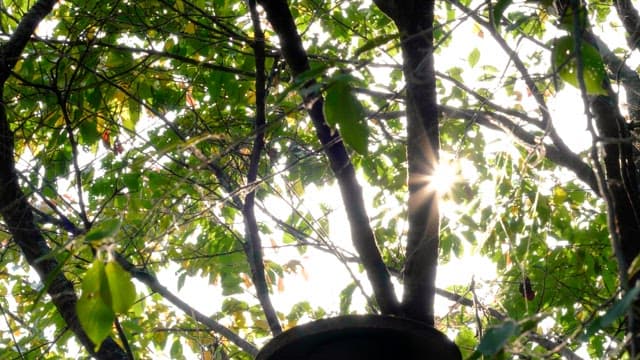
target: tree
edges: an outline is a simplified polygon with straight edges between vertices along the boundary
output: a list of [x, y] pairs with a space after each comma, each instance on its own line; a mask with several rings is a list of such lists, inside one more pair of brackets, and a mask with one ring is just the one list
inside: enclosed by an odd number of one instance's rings
[[[629, 1], [449, 2], [415, 1], [228, 1], [174, 0], [115, 2], [5, 2], [1, 14], [0, 120], [1, 310], [0, 346], [9, 358], [63, 356], [80, 344], [80, 351], [102, 359], [153, 357], [148, 350], [169, 351], [173, 359], [194, 351], [204, 358], [252, 358], [267, 339], [301, 322], [338, 314], [370, 312], [408, 317], [450, 332], [466, 356], [517, 354], [535, 358], [556, 353], [575, 360], [585, 351], [594, 357], [638, 354], [638, 203], [636, 125], [640, 121], [639, 78], [635, 71], [640, 23], [636, 9]], [[350, 278], [340, 293], [325, 295], [341, 300], [337, 309], [318, 308], [310, 299], [282, 308], [274, 301], [290, 280], [306, 271], [305, 255], [330, 254]], [[435, 289], [436, 266], [466, 252], [480, 253], [494, 262], [499, 278]], [[169, 289], [204, 280], [221, 293], [206, 313], [195, 309], [192, 300]], [[458, 178], [440, 200], [433, 188], [438, 167], [450, 160], [458, 163]], [[339, 189], [340, 197], [314, 203], [304, 200], [315, 192]], [[433, 312], [436, 292], [453, 302], [448, 315]], [[332, 238], [347, 222], [354, 249]], [[567, 145], [582, 128], [588, 141]], [[572, 119], [563, 118], [570, 107], [584, 108]], [[330, 214], [345, 210], [345, 224]], [[562, 96], [572, 99], [571, 105], [556, 103]]]

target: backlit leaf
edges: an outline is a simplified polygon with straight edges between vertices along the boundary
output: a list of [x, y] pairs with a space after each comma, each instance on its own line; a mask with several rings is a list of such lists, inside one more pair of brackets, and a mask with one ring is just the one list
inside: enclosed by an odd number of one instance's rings
[[116, 261], [109, 261], [105, 266], [106, 279], [107, 279], [111, 297], [111, 307], [114, 313], [125, 313], [135, 303], [136, 297], [135, 287], [128, 272], [123, 269]]
[[327, 90], [323, 111], [327, 122], [331, 126], [339, 125], [340, 132], [345, 143], [351, 147], [357, 152], [363, 155], [367, 153], [368, 138], [369, 132], [365, 117], [364, 109], [359, 101], [353, 93], [347, 77], [341, 77], [334, 82]]
[[[602, 59], [597, 49], [592, 45], [583, 40], [581, 43], [580, 52], [581, 60], [583, 67], [583, 77], [587, 93], [591, 95], [606, 95], [607, 92], [604, 86], [607, 76]], [[566, 36], [555, 40], [552, 52], [552, 62], [554, 67], [561, 79], [579, 89], [577, 61], [575, 54], [575, 38], [572, 36]]]

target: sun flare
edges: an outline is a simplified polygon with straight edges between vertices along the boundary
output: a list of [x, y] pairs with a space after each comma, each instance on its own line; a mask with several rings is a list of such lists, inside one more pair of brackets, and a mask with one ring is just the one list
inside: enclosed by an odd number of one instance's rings
[[442, 161], [437, 164], [433, 174], [430, 178], [429, 185], [429, 189], [436, 192], [440, 197], [449, 192], [454, 184], [459, 180], [459, 176], [456, 170], [456, 165], [449, 161]]

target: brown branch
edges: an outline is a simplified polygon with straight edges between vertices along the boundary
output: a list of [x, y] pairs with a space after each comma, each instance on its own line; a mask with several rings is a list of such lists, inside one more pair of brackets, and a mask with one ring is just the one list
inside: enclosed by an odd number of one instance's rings
[[489, 31], [495, 41], [509, 57], [510, 60], [514, 65], [522, 77], [538, 105], [538, 109], [542, 115], [542, 121], [545, 131], [545, 135], [548, 135], [556, 147], [563, 152], [571, 152], [557, 132], [553, 125], [551, 116], [543, 93], [538, 87], [529, 72], [527, 67], [518, 55], [516, 51], [512, 49], [505, 39], [490, 22], [485, 20], [475, 11], [468, 8], [458, 0], [451, 0], [453, 4], [468, 15], [475, 21]]
[[[355, 171], [348, 154], [336, 130], [328, 127], [323, 114], [323, 97], [318, 91], [314, 89], [315, 81], [308, 81], [299, 92], [304, 99], [305, 105], [316, 130], [316, 135], [323, 146], [333, 172], [338, 182], [351, 230], [351, 235], [354, 246], [359, 254], [372, 286], [375, 296], [382, 313], [389, 314], [397, 314], [399, 306], [387, 268], [377, 247], [375, 237], [370, 225], [364, 202], [361, 187], [357, 181]], [[298, 76], [310, 69], [308, 58], [286, 0], [258, 0], [265, 11], [268, 19], [279, 38], [283, 57], [291, 69], [294, 75]]]
[[625, 90], [630, 121], [636, 125], [640, 125], [640, 77], [636, 71], [631, 68], [621, 59], [608, 48], [607, 44], [598, 37], [594, 36], [597, 46], [605, 64], [612, 75], [615, 82], [620, 82]]
[[433, 325], [434, 317], [435, 282], [438, 256], [440, 223], [436, 192], [430, 188], [430, 178], [434, 173], [438, 163], [440, 147], [433, 48], [433, 25], [434, 1], [417, 0], [400, 2], [395, 0], [375, 2], [394, 21], [400, 34], [404, 65], [403, 70], [406, 83], [407, 147], [409, 199], [408, 204], [408, 229], [405, 266], [404, 271], [404, 288], [402, 304], [402, 312], [404, 316]]
[[523, 145], [532, 148], [540, 147], [542, 154], [558, 165], [563, 166], [574, 172], [579, 179], [589, 186], [594, 193], [599, 194], [599, 190], [596, 177], [592, 168], [577, 155], [570, 151], [564, 151], [551, 144], [546, 144], [540, 141], [532, 134], [528, 132], [507, 117], [496, 113], [485, 111], [463, 110], [447, 106], [440, 106], [438, 110], [448, 117], [464, 119], [489, 128], [502, 131], [512, 136]]
[[158, 281], [155, 275], [144, 269], [138, 268], [118, 253], [116, 258], [123, 268], [129, 272], [132, 276], [147, 286], [153, 291], [159, 294], [184, 312], [188, 316], [194, 320], [204, 325], [209, 329], [220, 334], [232, 342], [244, 351], [253, 356], [257, 355], [258, 349], [252, 344], [216, 321], [196, 310], [171, 292]]
[[[246, 240], [243, 244], [249, 263], [252, 275], [252, 279], [256, 288], [257, 296], [265, 313], [266, 319], [273, 334], [277, 335], [283, 331], [270, 298], [268, 285], [266, 279], [260, 234], [255, 215], [255, 202], [256, 188], [254, 187], [246, 195], [242, 210], [246, 231]], [[265, 145], [264, 134], [266, 123], [265, 105], [266, 95], [265, 50], [265, 41], [255, 0], [248, 0], [254, 30], [255, 38], [252, 44], [254, 50], [256, 62], [256, 79], [255, 84], [256, 96], [255, 135], [247, 177], [247, 185], [256, 182], [262, 153]]]
[[640, 47], [640, 17], [636, 8], [635, 8], [630, 0], [615, 0], [615, 6], [618, 14], [627, 32], [627, 42], [632, 50]]
[[48, 293], [63, 319], [89, 353], [99, 359], [128, 359], [127, 354], [109, 337], [104, 342], [97, 353], [94, 349], [94, 345], [83, 330], [76, 313], [77, 297], [72, 283], [66, 278], [61, 270], [62, 266], [51, 255], [51, 251], [40, 231], [35, 224], [31, 208], [19, 185], [14, 158], [14, 135], [10, 128], [3, 99], [3, 92], [5, 83], [40, 21], [50, 12], [57, 0], [40, 0], [25, 14], [11, 38], [0, 49], [0, 119], [0, 212], [8, 229], [30, 265], [36, 270]]

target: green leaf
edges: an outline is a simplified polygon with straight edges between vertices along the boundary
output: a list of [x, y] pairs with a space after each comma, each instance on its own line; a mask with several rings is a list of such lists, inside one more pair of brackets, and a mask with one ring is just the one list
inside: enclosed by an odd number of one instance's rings
[[478, 346], [477, 351], [484, 355], [495, 355], [502, 349], [512, 336], [518, 332], [519, 325], [513, 320], [506, 320], [505, 322], [495, 327], [488, 329]]
[[96, 351], [102, 343], [109, 335], [111, 333], [113, 321], [115, 320], [115, 315], [111, 309], [100, 297], [89, 295], [86, 296], [83, 294], [78, 301], [76, 307], [78, 318], [83, 328], [91, 340], [96, 346]]
[[[606, 71], [601, 57], [597, 49], [592, 45], [582, 40], [580, 48], [581, 61], [583, 66], [583, 76], [587, 94], [592, 95], [608, 95], [604, 86], [606, 79]], [[577, 62], [575, 54], [575, 38], [572, 36], [565, 36], [555, 40], [552, 52], [552, 62], [555, 72], [556, 70], [561, 79], [579, 89]]]
[[110, 303], [111, 295], [110, 296], [103, 260], [96, 258], [86, 272], [82, 284], [82, 294], [76, 305], [77, 314], [80, 322], [89, 337], [96, 345], [96, 350], [105, 338], [110, 334], [115, 315], [112, 310]]
[[127, 173], [122, 176], [122, 180], [124, 184], [129, 190], [131, 192], [139, 192], [141, 188], [141, 174], [139, 173]]
[[86, 270], [82, 283], [82, 294], [85, 295], [95, 294], [95, 296], [102, 298], [108, 304], [110, 297], [109, 290], [104, 267], [104, 262], [97, 257]]
[[326, 122], [331, 126], [339, 125], [341, 135], [345, 143], [351, 147], [357, 152], [363, 155], [367, 154], [369, 130], [365, 118], [364, 109], [359, 101], [352, 92], [348, 77], [340, 77], [328, 88], [324, 104], [323, 110]]
[[343, 113], [342, 107], [344, 104], [344, 99], [349, 96], [350, 90], [348, 82], [344, 79], [339, 79], [332, 84], [327, 90], [323, 106], [324, 117], [328, 125], [334, 127], [338, 122]]
[[85, 239], [88, 242], [93, 242], [105, 239], [111, 237], [115, 236], [118, 232], [120, 228], [121, 224], [121, 219], [111, 219], [105, 220], [93, 226], [90, 231], [86, 234]]
[[183, 350], [182, 345], [179, 339], [175, 339], [170, 349], [170, 352], [171, 358], [175, 359], [182, 358], [183, 356]]
[[127, 112], [123, 114], [122, 119], [123, 123], [123, 127], [131, 131], [135, 131], [135, 127], [139, 120], [140, 119], [141, 107], [139, 102], [131, 98], [127, 99]]
[[468, 61], [471, 68], [475, 67], [475, 66], [478, 62], [481, 54], [478, 48], [474, 48], [471, 52], [468, 57]]
[[136, 300], [136, 296], [135, 287], [128, 272], [121, 267], [116, 261], [108, 261], [105, 267], [105, 272], [111, 298], [111, 308], [114, 313], [126, 313]]
[[492, 21], [495, 28], [498, 28], [500, 25], [500, 21], [502, 17], [502, 15], [506, 9], [512, 2], [512, 0], [499, 0], [493, 5], [492, 12]]
[[97, 128], [97, 123], [93, 121], [89, 120], [85, 120], [80, 122], [79, 127], [80, 136], [82, 144], [89, 145], [96, 143], [100, 138], [100, 134]]
[[352, 300], [352, 296], [355, 289], [356, 289], [357, 285], [356, 283], [351, 283], [345, 288], [341, 291], [340, 296], [340, 314], [348, 314], [349, 312], [349, 308], [351, 304]]

